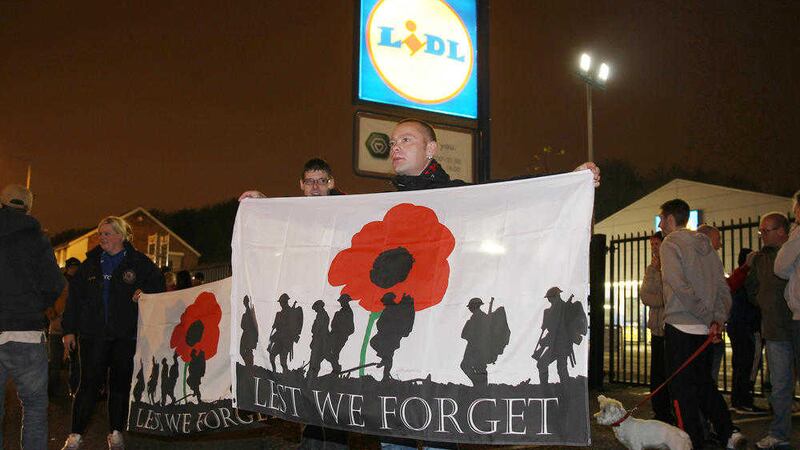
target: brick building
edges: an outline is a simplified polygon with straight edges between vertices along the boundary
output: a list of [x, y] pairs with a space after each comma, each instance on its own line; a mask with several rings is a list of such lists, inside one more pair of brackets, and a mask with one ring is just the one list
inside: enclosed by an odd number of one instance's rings
[[[130, 224], [133, 230], [133, 236], [132, 243], [135, 248], [149, 256], [159, 267], [168, 266], [174, 271], [194, 269], [198, 264], [200, 253], [184, 240], [142, 207], [138, 207], [120, 216]], [[68, 258], [75, 257], [82, 261], [86, 258], [86, 252], [99, 244], [99, 240], [96, 228], [85, 234], [53, 248], [59, 266], [63, 267]]]

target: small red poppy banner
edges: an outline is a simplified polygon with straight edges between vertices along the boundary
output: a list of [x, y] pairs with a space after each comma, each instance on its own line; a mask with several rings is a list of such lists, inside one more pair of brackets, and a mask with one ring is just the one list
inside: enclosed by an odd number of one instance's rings
[[132, 382], [128, 426], [130, 431], [161, 435], [183, 435], [251, 426], [261, 418], [256, 413], [235, 410], [232, 403], [229, 350], [230, 296], [231, 278], [187, 289], [157, 294], [145, 294], [140, 298], [137, 344]]
[[594, 190], [591, 173], [583, 172], [519, 181], [414, 192], [301, 198], [249, 199], [240, 203], [232, 243], [233, 283], [230, 358], [237, 407], [294, 421], [354, 432], [432, 441], [495, 444], [585, 445], [590, 444], [587, 388], [588, 322], [588, 255]]

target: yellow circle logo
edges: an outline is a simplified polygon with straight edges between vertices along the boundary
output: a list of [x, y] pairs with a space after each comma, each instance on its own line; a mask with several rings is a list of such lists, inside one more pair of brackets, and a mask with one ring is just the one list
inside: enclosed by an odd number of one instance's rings
[[446, 101], [457, 95], [467, 83], [473, 69], [473, 45], [466, 26], [450, 5], [441, 0], [380, 0], [371, 11], [367, 23], [366, 33], [367, 47], [371, 61], [382, 80], [402, 97], [415, 102], [432, 104]]

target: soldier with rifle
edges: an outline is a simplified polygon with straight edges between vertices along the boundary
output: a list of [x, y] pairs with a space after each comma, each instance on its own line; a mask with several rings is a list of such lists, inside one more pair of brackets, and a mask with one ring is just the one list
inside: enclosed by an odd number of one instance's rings
[[487, 365], [495, 362], [497, 358], [504, 350], [509, 341], [510, 333], [504, 308], [502, 306], [493, 312], [494, 297], [490, 302], [488, 314], [483, 312], [480, 308], [483, 303], [481, 299], [476, 297], [469, 301], [467, 307], [473, 314], [465, 324], [462, 330], [461, 338], [468, 341], [460, 367], [469, 378], [474, 386], [487, 386], [488, 380]]
[[574, 367], [576, 363], [573, 346], [581, 343], [588, 329], [586, 316], [580, 302], [573, 302], [574, 295], [571, 295], [567, 302], [563, 301], [560, 295], [562, 291], [557, 287], [551, 287], [545, 295], [552, 305], [544, 311], [541, 332], [532, 356], [537, 362], [540, 382], [546, 385], [549, 381], [549, 367], [555, 360], [560, 383], [566, 381], [569, 377], [567, 361]]
[[280, 363], [284, 374], [289, 371], [288, 362], [293, 356], [293, 345], [298, 342], [303, 323], [302, 308], [295, 306], [289, 306], [288, 302], [290, 298], [286, 293], [282, 293], [278, 301], [282, 309], [276, 313], [276, 314], [269, 340], [268, 351], [272, 371], [276, 372], [275, 360], [276, 356], [280, 358]]

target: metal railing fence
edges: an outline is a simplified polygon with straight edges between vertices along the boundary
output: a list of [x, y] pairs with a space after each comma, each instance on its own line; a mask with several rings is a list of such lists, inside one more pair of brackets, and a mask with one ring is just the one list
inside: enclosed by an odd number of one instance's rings
[[[641, 302], [639, 292], [646, 268], [651, 258], [650, 237], [653, 232], [639, 232], [614, 236], [610, 239], [606, 260], [605, 304], [606, 314], [606, 355], [604, 359], [608, 381], [638, 385], [648, 385], [650, 365], [650, 331], [647, 327], [648, 307]], [[741, 248], [760, 249], [761, 245], [758, 234], [759, 218], [711, 223], [721, 231], [722, 247], [719, 251], [726, 273], [730, 274], [737, 266], [738, 256]], [[717, 387], [726, 392], [730, 392], [732, 371], [731, 358], [731, 347], [728, 337], [724, 335], [724, 351]], [[755, 387], [756, 393], [761, 393], [763, 384], [768, 381], [765, 371], [766, 365], [762, 357], [762, 367], [757, 378]]]

